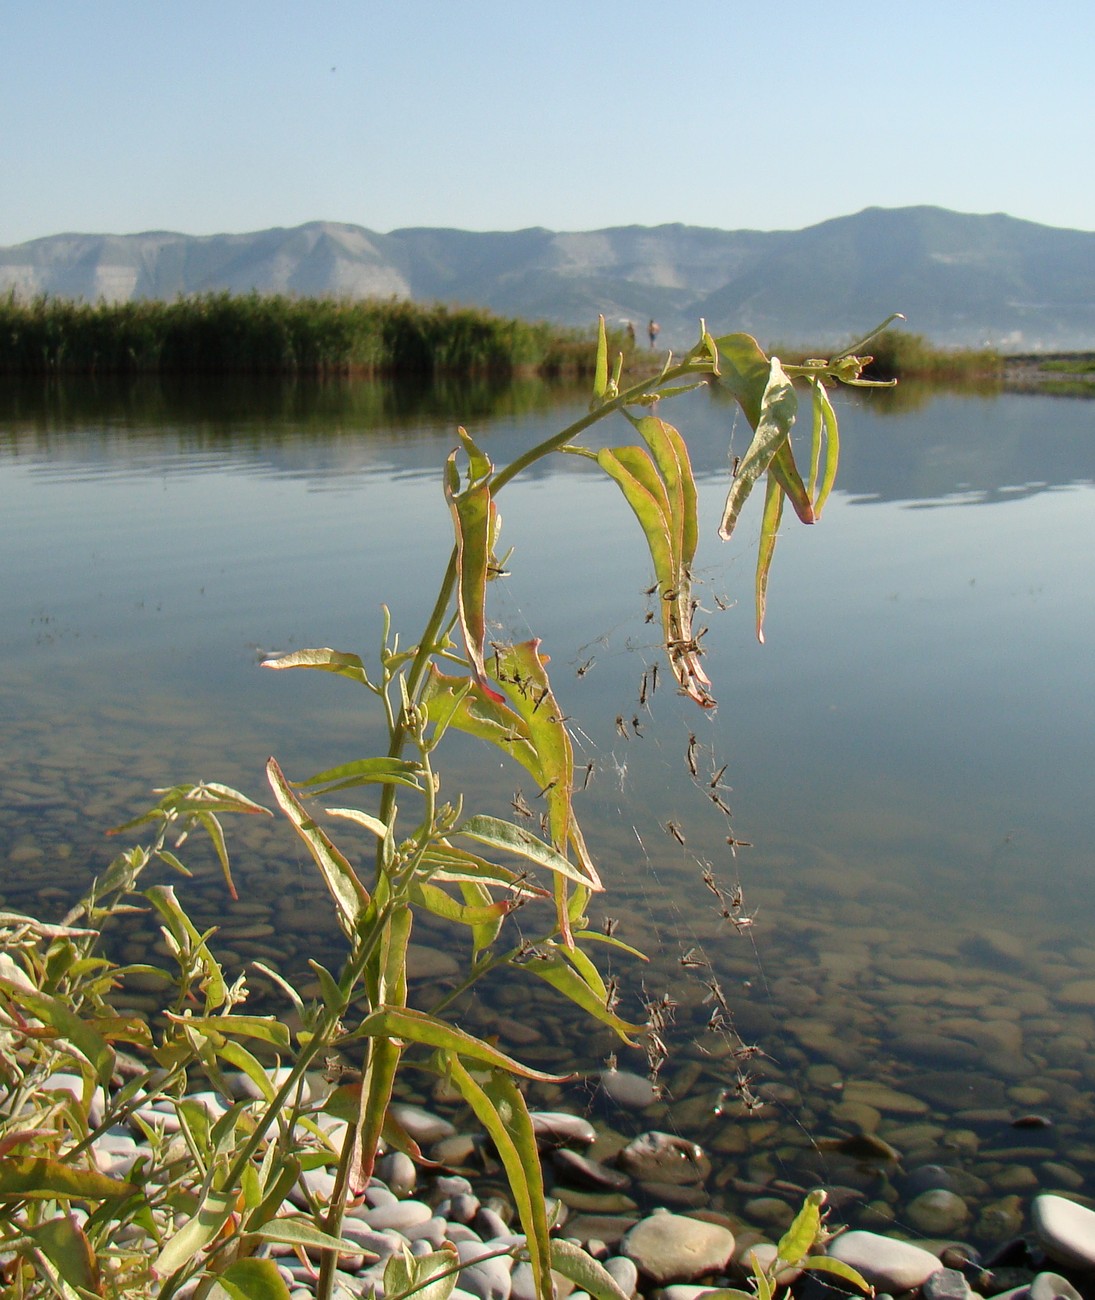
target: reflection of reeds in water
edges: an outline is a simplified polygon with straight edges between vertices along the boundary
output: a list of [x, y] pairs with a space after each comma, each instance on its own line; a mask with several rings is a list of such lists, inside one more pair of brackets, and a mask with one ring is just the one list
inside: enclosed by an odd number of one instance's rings
[[550, 324], [502, 318], [482, 310], [400, 302], [217, 293], [177, 300], [91, 304], [47, 297], [25, 302], [10, 294], [0, 300], [0, 371], [19, 373], [219, 373], [366, 374], [411, 373], [420, 375], [536, 373], [554, 375], [592, 372], [595, 359], [593, 333]]

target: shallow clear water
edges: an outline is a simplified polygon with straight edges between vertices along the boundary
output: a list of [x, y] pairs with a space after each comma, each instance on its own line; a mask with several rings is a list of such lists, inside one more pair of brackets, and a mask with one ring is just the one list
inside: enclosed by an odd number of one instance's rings
[[[747, 446], [745, 425], [702, 393], [662, 410], [690, 439], [706, 527], [697, 566], [718, 712], [709, 718], [663, 687], [640, 707], [640, 677], [658, 657], [643, 591], [652, 579], [634, 523], [616, 488], [578, 458], [558, 457], [502, 494], [503, 542], [516, 548], [489, 610], [503, 637], [543, 637], [557, 695], [572, 717], [581, 762], [595, 765], [580, 806], [622, 936], [653, 956], [646, 970], [620, 967], [626, 1010], [637, 1012], [640, 989], [678, 1001], [664, 1078], [673, 1100], [656, 1118], [741, 1159], [717, 1192], [734, 1205], [735, 1183], [825, 1176], [852, 1184], [880, 1215], [900, 1175], [819, 1153], [810, 1141], [872, 1125], [912, 1163], [959, 1164], [972, 1179], [973, 1235], [992, 1240], [987, 1208], [1058, 1178], [1095, 1172], [1095, 1136], [1087, 1086], [1095, 1061], [1094, 833], [1095, 405], [1056, 397], [929, 397], [904, 409], [843, 395], [840, 489], [815, 529], [785, 522], [770, 588], [766, 646], [752, 637], [751, 595], [757, 516], [749, 511], [731, 544], [713, 537], [733, 455]], [[462, 421], [500, 464], [580, 414], [582, 398], [462, 392], [456, 416], [439, 397], [340, 386], [100, 393], [74, 389], [0, 391], [0, 781], [0, 893], [4, 904], [60, 911], [115, 848], [101, 831], [141, 811], [152, 787], [204, 776], [261, 795], [269, 752], [295, 777], [371, 752], [379, 733], [365, 693], [323, 674], [261, 672], [263, 653], [320, 644], [375, 656], [383, 601], [410, 642], [427, 614], [451, 541], [439, 470]], [[256, 952], [298, 974], [333, 941], [320, 892], [288, 831], [263, 824], [237, 834], [242, 923], [273, 922], [277, 936], [237, 939], [215, 865], [197, 854], [198, 880], [179, 887], [241, 959]], [[528, 1051], [595, 1069], [614, 1044], [573, 1024], [530, 976], [464, 1008], [469, 1021], [534, 1010], [544, 1039]], [[707, 1033], [713, 978], [728, 995], [741, 1035], [769, 1054], [750, 1063], [754, 1087], [777, 1084], [765, 1113], [728, 1118], [718, 1098], [745, 1068]], [[462, 742], [453, 746], [445, 786], [503, 814], [523, 778]], [[923, 1109], [846, 1111], [856, 1080], [883, 1081]], [[700, 875], [706, 864], [726, 890], [739, 881], [752, 928], [727, 927]], [[708, 778], [724, 764], [732, 821], [710, 800]], [[1015, 1131], [1009, 1120], [1033, 1108], [1053, 1127]], [[694, 948], [710, 965], [682, 968], [678, 957]], [[621, 1066], [644, 1070], [643, 1057], [618, 1051]], [[754, 846], [730, 854], [727, 833]], [[686, 769], [691, 735], [699, 776]], [[631, 440], [622, 420], [606, 437]]]

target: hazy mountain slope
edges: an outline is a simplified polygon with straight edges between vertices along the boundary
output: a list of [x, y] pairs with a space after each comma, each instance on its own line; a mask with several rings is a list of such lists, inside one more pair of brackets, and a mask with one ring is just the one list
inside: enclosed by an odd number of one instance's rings
[[687, 226], [627, 227], [571, 233], [534, 228], [507, 233], [411, 228], [380, 234], [352, 225], [322, 222], [245, 234], [195, 237], [161, 231], [128, 236], [65, 234], [0, 250], [0, 289], [86, 299], [164, 298], [220, 290], [318, 295], [399, 297], [486, 307], [501, 313], [589, 326], [601, 311], [612, 321], [633, 320], [641, 338], [651, 315], [662, 323], [661, 343], [678, 348], [692, 342], [701, 315], [715, 332], [748, 329], [764, 341], [821, 345], [859, 334], [896, 309], [906, 313], [909, 328], [948, 345], [992, 343], [1016, 350], [1095, 347], [1095, 233], [1050, 228], [998, 214], [978, 217], [928, 206], [889, 210], [873, 208], [796, 231], [725, 231]]

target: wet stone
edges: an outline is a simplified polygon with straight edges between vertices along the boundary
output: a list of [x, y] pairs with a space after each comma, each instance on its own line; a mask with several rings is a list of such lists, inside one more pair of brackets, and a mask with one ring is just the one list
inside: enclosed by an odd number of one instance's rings
[[1034, 1229], [1039, 1241], [1048, 1255], [1060, 1263], [1084, 1269], [1095, 1269], [1095, 1212], [1066, 1198], [1050, 1194], [1034, 1197], [1031, 1206], [1031, 1217]]
[[933, 1236], [948, 1236], [957, 1231], [969, 1216], [969, 1210], [964, 1200], [954, 1192], [944, 1188], [936, 1188], [920, 1193], [905, 1207], [905, 1217], [920, 1232]]
[[970, 1285], [962, 1272], [952, 1268], [944, 1267], [929, 1276], [922, 1285], [920, 1295], [922, 1300], [965, 1300], [972, 1295]]
[[665, 1212], [656, 1212], [633, 1227], [625, 1236], [621, 1244], [621, 1253], [633, 1261], [640, 1272], [658, 1285], [674, 1282], [690, 1282], [723, 1269], [731, 1258], [734, 1247], [734, 1237], [730, 1230], [720, 1225]]
[[625, 1110], [642, 1110], [660, 1100], [659, 1093], [647, 1078], [631, 1072], [613, 1069], [602, 1071], [599, 1076], [600, 1092], [611, 1103]]
[[1055, 1272], [1042, 1272], [1037, 1274], [1030, 1284], [1029, 1291], [1030, 1300], [1082, 1300], [1081, 1293], [1065, 1278]]
[[595, 1142], [597, 1135], [593, 1125], [583, 1117], [564, 1112], [532, 1111], [529, 1116], [538, 1145], [542, 1149], [577, 1145], [588, 1147]]
[[869, 1283], [882, 1290], [893, 1293], [907, 1291], [921, 1286], [931, 1275], [942, 1267], [941, 1261], [928, 1251], [911, 1243], [898, 1240], [867, 1231], [853, 1230], [836, 1237], [827, 1247], [827, 1253], [858, 1270]]
[[619, 1153], [618, 1162], [621, 1168], [632, 1177], [643, 1182], [678, 1184], [692, 1184], [705, 1180], [711, 1172], [710, 1161], [700, 1146], [671, 1134], [653, 1131], [641, 1135], [630, 1143]]

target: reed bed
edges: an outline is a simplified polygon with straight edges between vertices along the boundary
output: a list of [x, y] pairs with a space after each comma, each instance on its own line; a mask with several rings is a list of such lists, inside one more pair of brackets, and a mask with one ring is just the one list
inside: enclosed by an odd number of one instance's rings
[[506, 375], [536, 373], [549, 377], [578, 376], [592, 371], [595, 357], [594, 334], [545, 323], [502, 318], [482, 310], [403, 302], [216, 293], [165, 302], [152, 300], [93, 304], [44, 296], [25, 302], [12, 294], [0, 299], [0, 371], [9, 373], [162, 374], [325, 374]]
[[865, 377], [875, 379], [916, 379], [947, 383], [972, 382], [1002, 378], [1005, 367], [1004, 358], [993, 349], [951, 349], [938, 347], [920, 335], [898, 330], [886, 330], [870, 341], [869, 349], [874, 359], [864, 372]]

